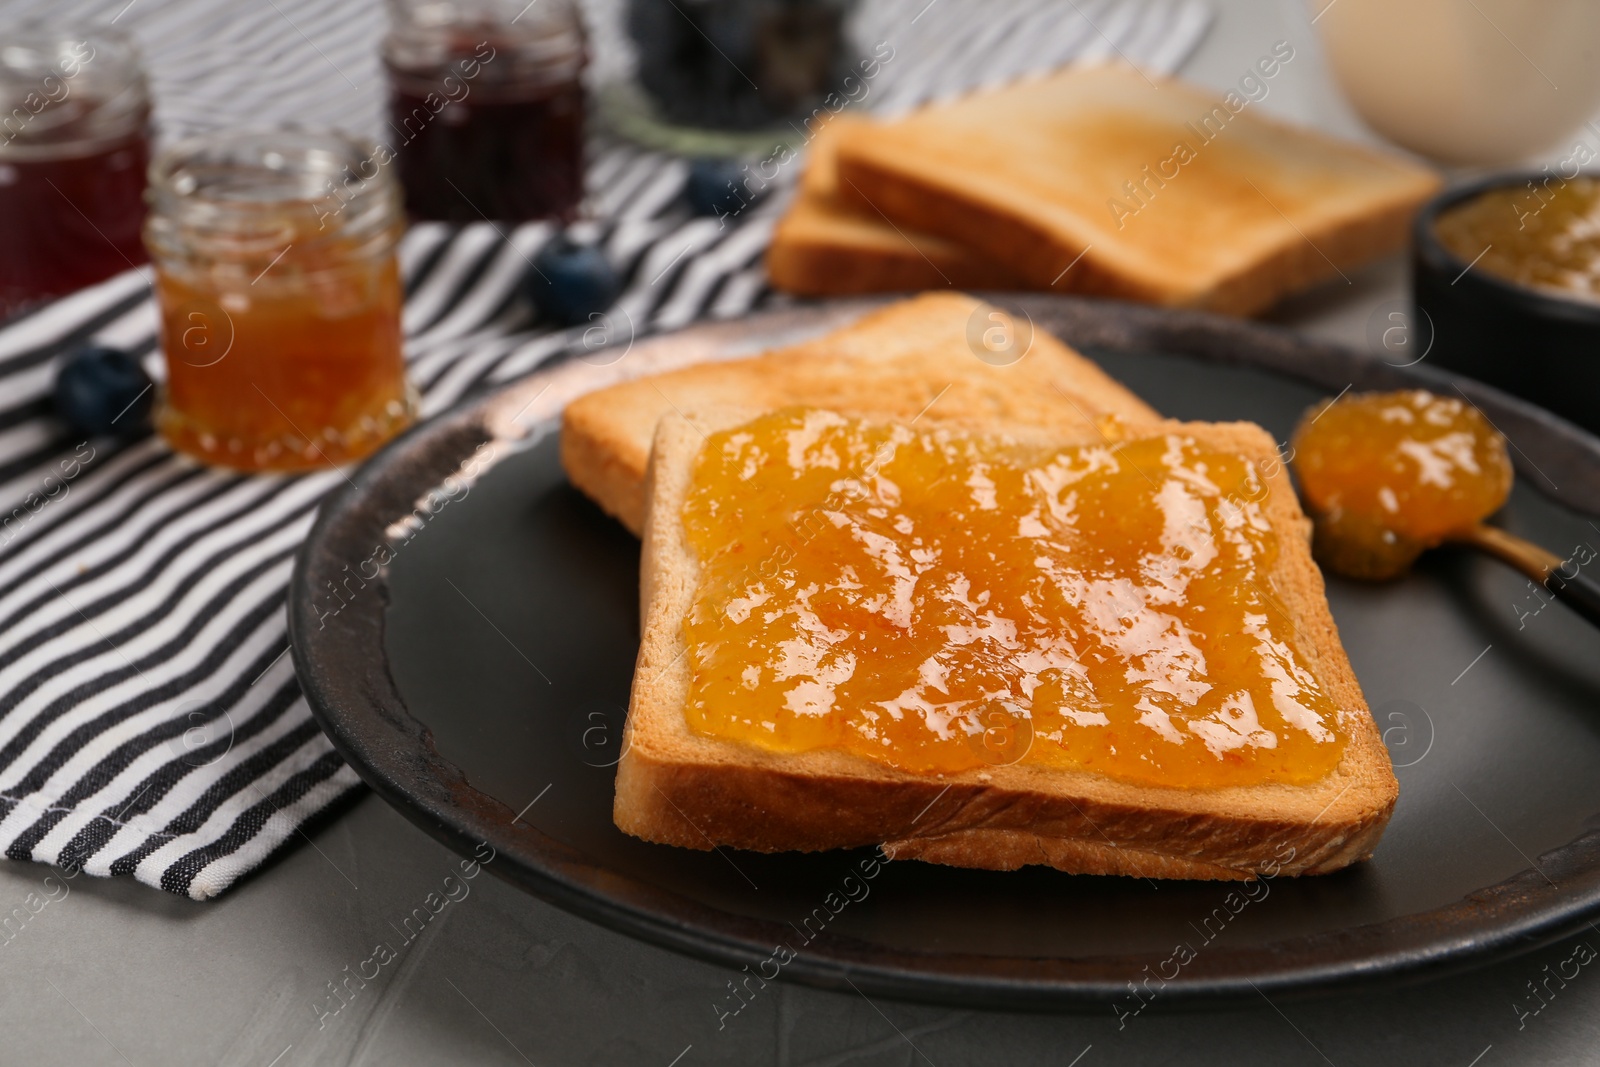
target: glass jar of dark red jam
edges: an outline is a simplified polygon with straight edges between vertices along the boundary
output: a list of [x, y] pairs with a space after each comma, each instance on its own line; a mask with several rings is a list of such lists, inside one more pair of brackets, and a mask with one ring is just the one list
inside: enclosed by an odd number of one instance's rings
[[36, 302], [92, 284], [146, 260], [140, 234], [145, 209], [143, 195], [149, 156], [150, 104], [146, 80], [131, 41], [116, 31], [27, 26], [0, 32], [0, 319]]
[[583, 73], [587, 60], [585, 33], [574, 3], [563, 0], [389, 0], [393, 26], [382, 47], [390, 94], [389, 126], [383, 136], [395, 153], [407, 211], [413, 218], [451, 221], [573, 219], [583, 195]]

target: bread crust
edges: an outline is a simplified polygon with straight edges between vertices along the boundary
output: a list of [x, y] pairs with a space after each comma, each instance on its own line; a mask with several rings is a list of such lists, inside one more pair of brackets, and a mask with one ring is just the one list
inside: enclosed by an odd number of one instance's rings
[[[844, 129], [837, 147], [838, 176], [897, 224], [936, 234], [1011, 265], [1034, 287], [1245, 315], [1404, 246], [1412, 214], [1441, 185], [1437, 175], [1420, 167], [1242, 110], [1213, 141], [1202, 141], [1162, 109], [1178, 105], [1197, 115], [1217, 100], [1169, 78], [1154, 90], [1136, 73], [1105, 67], [1076, 71], [930, 108], [910, 119], [873, 130]], [[1054, 126], [1069, 119], [1097, 132], [1081, 137], [1055, 132], [1059, 145], [1038, 150], [1040, 158], [1057, 158], [1062, 176], [1088, 173], [1098, 156], [1123, 159], [1116, 177], [1088, 183], [1097, 194], [1045, 194], [1009, 173], [941, 156], [984, 109], [1020, 115], [1006, 128], [1050, 137]], [[1192, 173], [1147, 174], [1151, 166], [1170, 161], [1175, 139], [1198, 143]], [[1254, 232], [1211, 233], [1209, 215], [1250, 218]], [[962, 154], [977, 159], [1002, 153], [994, 144]]]
[[[816, 850], [884, 843], [899, 856], [1000, 870], [1037, 862], [1069, 872], [1220, 878], [1262, 873], [1322, 873], [1370, 856], [1394, 807], [1398, 789], [1387, 755], [1341, 645], [1309, 547], [1309, 529], [1285, 473], [1268, 479], [1263, 511], [1280, 537], [1280, 555], [1270, 578], [1280, 603], [1295, 623], [1293, 641], [1343, 712], [1348, 741], [1339, 766], [1320, 782], [1193, 789], [1139, 785], [1094, 773], [1017, 764], [934, 777], [903, 772], [837, 749], [784, 754], [693, 733], [684, 715], [690, 672], [681, 622], [693, 600], [699, 565], [685, 542], [680, 515], [704, 431], [745, 422], [753, 412], [700, 414], [698, 427], [675, 414], [663, 419], [656, 436], [642, 561], [644, 626], [616, 787], [614, 818], [620, 829], [647, 840], [699, 849], [722, 845], [759, 851]], [[1151, 433], [1179, 432], [1241, 452], [1263, 464], [1275, 462], [1275, 445], [1262, 429], [1250, 424], [1165, 423], [1140, 428]], [[1063, 434], [1053, 438], [1062, 445], [1094, 439]]]
[[822, 337], [746, 359], [707, 363], [614, 385], [576, 399], [565, 408], [560, 444], [562, 463], [572, 483], [637, 535], [643, 530], [646, 498], [643, 488], [653, 432], [663, 415], [722, 406], [761, 409], [800, 404], [869, 415], [880, 414], [975, 426], [999, 424], [1067, 429], [1088, 427], [1107, 415], [1126, 422], [1153, 421], [1160, 415], [1093, 363], [1044, 331], [1035, 330], [1031, 347], [1016, 362], [998, 366], [982, 362], [968, 345], [968, 323], [991, 307], [964, 293], [929, 293], [872, 311], [853, 324]]
[[884, 224], [877, 228], [865, 217], [845, 214], [833, 206], [797, 201], [775, 227], [764, 261], [772, 287], [799, 296], [821, 297], [876, 293], [911, 292], [944, 287], [1005, 290], [1024, 287], [1019, 277], [942, 238], [924, 234], [902, 236]]
[[806, 168], [794, 199], [774, 230], [764, 259], [770, 283], [779, 290], [803, 296], [830, 296], [884, 292], [905, 292], [943, 288], [1014, 289], [1024, 286], [1019, 275], [971, 249], [932, 234], [899, 228], [882, 216], [852, 189], [841, 190], [837, 176], [836, 147], [841, 131], [870, 124], [867, 120], [839, 114], [820, 126], [807, 149]]

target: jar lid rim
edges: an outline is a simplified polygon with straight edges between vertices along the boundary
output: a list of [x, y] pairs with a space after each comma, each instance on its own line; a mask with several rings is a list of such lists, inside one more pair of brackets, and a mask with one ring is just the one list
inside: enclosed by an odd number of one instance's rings
[[[170, 189], [181, 178], [205, 167], [230, 167], [268, 177], [272, 175], [343, 178], [342, 185], [348, 193], [392, 181], [378, 158], [380, 147], [376, 142], [341, 131], [290, 127], [232, 130], [196, 135], [173, 142], [161, 151], [152, 162], [149, 176], [152, 187], [161, 186], [188, 198], [195, 190]], [[322, 199], [318, 196], [285, 197], [282, 202]], [[234, 202], [240, 198], [223, 198], [219, 202]], [[327, 195], [335, 195], [330, 183]], [[371, 163], [371, 175], [365, 173]]]
[[159, 234], [170, 225], [193, 234], [212, 234], [221, 239], [272, 233], [290, 217], [315, 215], [317, 241], [355, 232], [380, 231], [393, 225], [402, 211], [399, 185], [379, 144], [339, 131], [293, 127], [232, 131], [184, 138], [160, 152], [150, 166], [146, 197], [152, 209], [146, 232]]

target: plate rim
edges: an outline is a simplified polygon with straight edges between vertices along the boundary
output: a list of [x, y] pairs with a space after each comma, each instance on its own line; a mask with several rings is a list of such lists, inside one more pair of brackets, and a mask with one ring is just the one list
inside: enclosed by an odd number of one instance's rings
[[[896, 298], [821, 302], [689, 326], [644, 340], [640, 360], [566, 359], [504, 384], [476, 392], [407, 431], [368, 460], [323, 502], [309, 535], [296, 554], [287, 607], [292, 659], [313, 715], [344, 759], [383, 800], [453, 851], [470, 858], [483, 843], [495, 849], [494, 873], [571, 913], [656, 945], [736, 969], [768, 959], [784, 926], [727, 912], [605, 867], [523, 822], [506, 804], [473, 788], [463, 772], [435, 749], [429, 728], [409, 713], [389, 672], [382, 636], [389, 590], [378, 573], [378, 595], [357, 597], [330, 616], [316, 607], [321, 584], [347, 573], [351, 552], [394, 530], [377, 516], [412, 514], [416, 501], [450, 477], [471, 477], [470, 462], [485, 448], [528, 448], [551, 432], [566, 401], [580, 393], [660, 368], [720, 344], [710, 358], [738, 357], [740, 340], [819, 332]], [[1377, 978], [1402, 981], [1441, 975], [1533, 949], [1584, 926], [1600, 909], [1600, 833], [1597, 829], [1541, 855], [1533, 866], [1436, 909], [1251, 947], [1211, 946], [1158, 990], [1164, 1002], [1213, 1003], [1266, 994], [1313, 996]], [[1034, 294], [986, 293], [981, 296], [1084, 348], [1162, 353], [1248, 367], [1328, 389], [1429, 387], [1456, 391], [1525, 438], [1544, 466], [1517, 448], [1518, 474], [1544, 477], [1530, 486], [1578, 513], [1600, 514], [1600, 439], [1541, 409], [1472, 380], [1426, 366], [1395, 367], [1369, 354], [1260, 323], [1106, 300]], [[782, 975], [814, 986], [926, 1002], [1027, 1010], [1104, 1009], [1162, 956], [1122, 955], [1041, 958], [900, 950], [825, 931], [783, 967]]]

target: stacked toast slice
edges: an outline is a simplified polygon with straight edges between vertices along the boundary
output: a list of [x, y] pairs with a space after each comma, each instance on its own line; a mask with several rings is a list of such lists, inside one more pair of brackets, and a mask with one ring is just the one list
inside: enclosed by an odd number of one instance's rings
[[[656, 424], [667, 414], [731, 406], [761, 409], [796, 404], [943, 422], [1070, 427], [1091, 425], [1101, 419], [1143, 420], [1157, 417], [1154, 411], [1095, 365], [1056, 339], [963, 293], [931, 293], [887, 306], [830, 335], [742, 360], [703, 364], [614, 386], [581, 397], [565, 410], [561, 442], [563, 464], [572, 482], [637, 535], [642, 532], [645, 514], [644, 477]], [[1010, 344], [995, 351], [995, 331]]]
[[933, 105], [895, 122], [833, 122], [818, 136], [801, 194], [776, 234], [768, 268], [775, 286], [799, 293], [882, 291], [928, 283], [1005, 287], [984, 263], [998, 264], [1029, 289], [1090, 294], [1251, 315], [1285, 296], [1330, 279], [1340, 281], [1363, 264], [1404, 247], [1412, 214], [1441, 185], [1427, 168], [1272, 119], [1236, 93], [1222, 97], [1172, 79], [1152, 80], [1124, 65], [1079, 68]]

